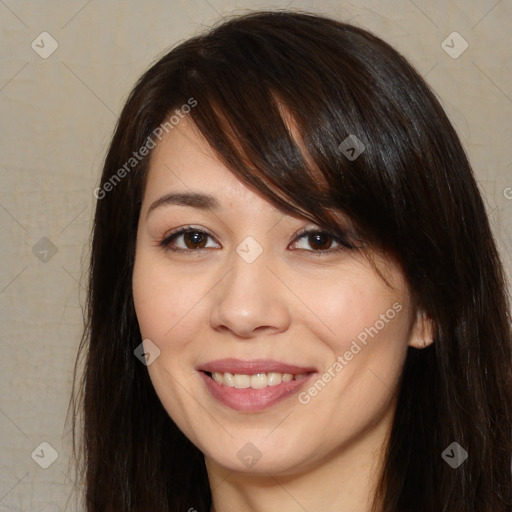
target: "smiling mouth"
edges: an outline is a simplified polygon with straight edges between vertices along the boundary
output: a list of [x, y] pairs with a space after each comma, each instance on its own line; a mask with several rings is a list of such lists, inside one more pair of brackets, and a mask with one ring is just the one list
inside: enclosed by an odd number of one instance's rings
[[285, 400], [301, 390], [318, 372], [313, 366], [300, 366], [273, 359], [258, 359], [244, 360], [233, 358], [211, 360], [196, 367], [209, 393], [215, 400], [232, 409], [243, 412], [261, 412]]
[[239, 389], [245, 389], [249, 388], [256, 389], [262, 389], [268, 387], [272, 387], [295, 380], [300, 380], [306, 377], [310, 372], [298, 374], [273, 372], [264, 373], [244, 374], [225, 372], [203, 372], [220, 385], [227, 387]]
[[[207, 389], [213, 398], [232, 409], [242, 412], [251, 413], [261, 412], [285, 400], [299, 391], [317, 372], [297, 373], [261, 372], [249, 374], [242, 374], [204, 370], [200, 372]], [[291, 404], [297, 404], [294, 400]]]

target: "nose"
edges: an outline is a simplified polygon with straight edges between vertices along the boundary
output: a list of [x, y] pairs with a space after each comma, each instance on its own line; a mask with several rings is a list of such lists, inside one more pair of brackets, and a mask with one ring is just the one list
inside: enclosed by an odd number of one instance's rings
[[212, 328], [218, 331], [230, 332], [240, 338], [249, 338], [264, 334], [274, 334], [286, 331], [290, 325], [291, 317], [288, 305], [286, 301], [286, 294], [281, 283], [267, 266], [269, 262], [263, 255], [250, 264], [237, 254], [233, 254], [231, 270], [216, 287], [210, 314], [210, 323]]

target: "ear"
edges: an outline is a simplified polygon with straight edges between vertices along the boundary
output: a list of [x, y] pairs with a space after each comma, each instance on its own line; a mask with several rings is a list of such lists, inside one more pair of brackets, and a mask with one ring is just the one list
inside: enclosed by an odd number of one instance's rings
[[419, 349], [425, 348], [434, 342], [434, 323], [430, 317], [425, 313], [419, 310], [418, 311], [413, 326], [412, 324], [409, 346]]

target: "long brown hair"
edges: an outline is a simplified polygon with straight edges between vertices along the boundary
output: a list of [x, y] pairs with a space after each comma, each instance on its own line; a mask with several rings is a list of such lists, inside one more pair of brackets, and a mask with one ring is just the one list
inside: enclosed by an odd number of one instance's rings
[[[402, 268], [418, 310], [431, 317], [435, 328], [434, 344], [424, 350], [408, 349], [395, 416], [376, 500], [385, 512], [507, 512], [512, 508], [512, 361], [510, 315], [504, 276], [479, 189], [457, 135], [433, 93], [407, 61], [389, 45], [365, 30], [320, 16], [288, 12], [264, 12], [237, 17], [177, 46], [152, 66], [138, 81], [122, 112], [105, 161], [94, 221], [86, 330], [80, 346], [73, 400], [79, 474], [83, 471], [87, 512], [209, 510], [211, 497], [203, 455], [177, 428], [157, 398], [146, 369], [133, 354], [141, 339], [134, 309], [131, 286], [137, 225], [150, 155], [125, 165], [139, 148], [143, 147], [176, 108], [197, 101], [187, 114], [230, 170], [280, 208], [301, 214], [322, 226], [336, 228], [329, 214], [332, 208], [343, 210], [371, 243], [392, 255]], [[466, 461], [454, 470], [440, 455], [455, 441], [469, 453]], [[348, 158], [341, 142], [354, 135], [366, 146], [359, 158]], [[283, 107], [291, 114], [309, 158], [304, 156], [283, 115]], [[78, 382], [79, 357], [86, 366]]]

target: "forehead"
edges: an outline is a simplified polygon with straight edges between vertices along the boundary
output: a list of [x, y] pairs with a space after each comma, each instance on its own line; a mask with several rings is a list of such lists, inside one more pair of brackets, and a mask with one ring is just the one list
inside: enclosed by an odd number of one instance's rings
[[195, 125], [195, 124], [185, 117], [180, 123], [174, 126], [172, 130], [165, 134], [161, 141], [157, 144], [151, 155], [149, 164], [148, 181], [154, 176], [160, 176], [162, 173], [158, 171], [166, 170], [172, 175], [173, 171], [178, 170], [184, 167], [189, 167], [190, 175], [202, 171], [206, 165], [212, 172], [226, 170], [220, 162], [212, 148], [204, 138]]
[[193, 192], [202, 192], [214, 195], [222, 205], [229, 204], [237, 200], [247, 203], [259, 200], [266, 202], [273, 209], [277, 209], [257, 192], [252, 190], [222, 163], [212, 148], [196, 127], [194, 123], [185, 118], [159, 142], [153, 151], [149, 163], [144, 202], [146, 206], [160, 196], [172, 190], [177, 190], [184, 193]]

